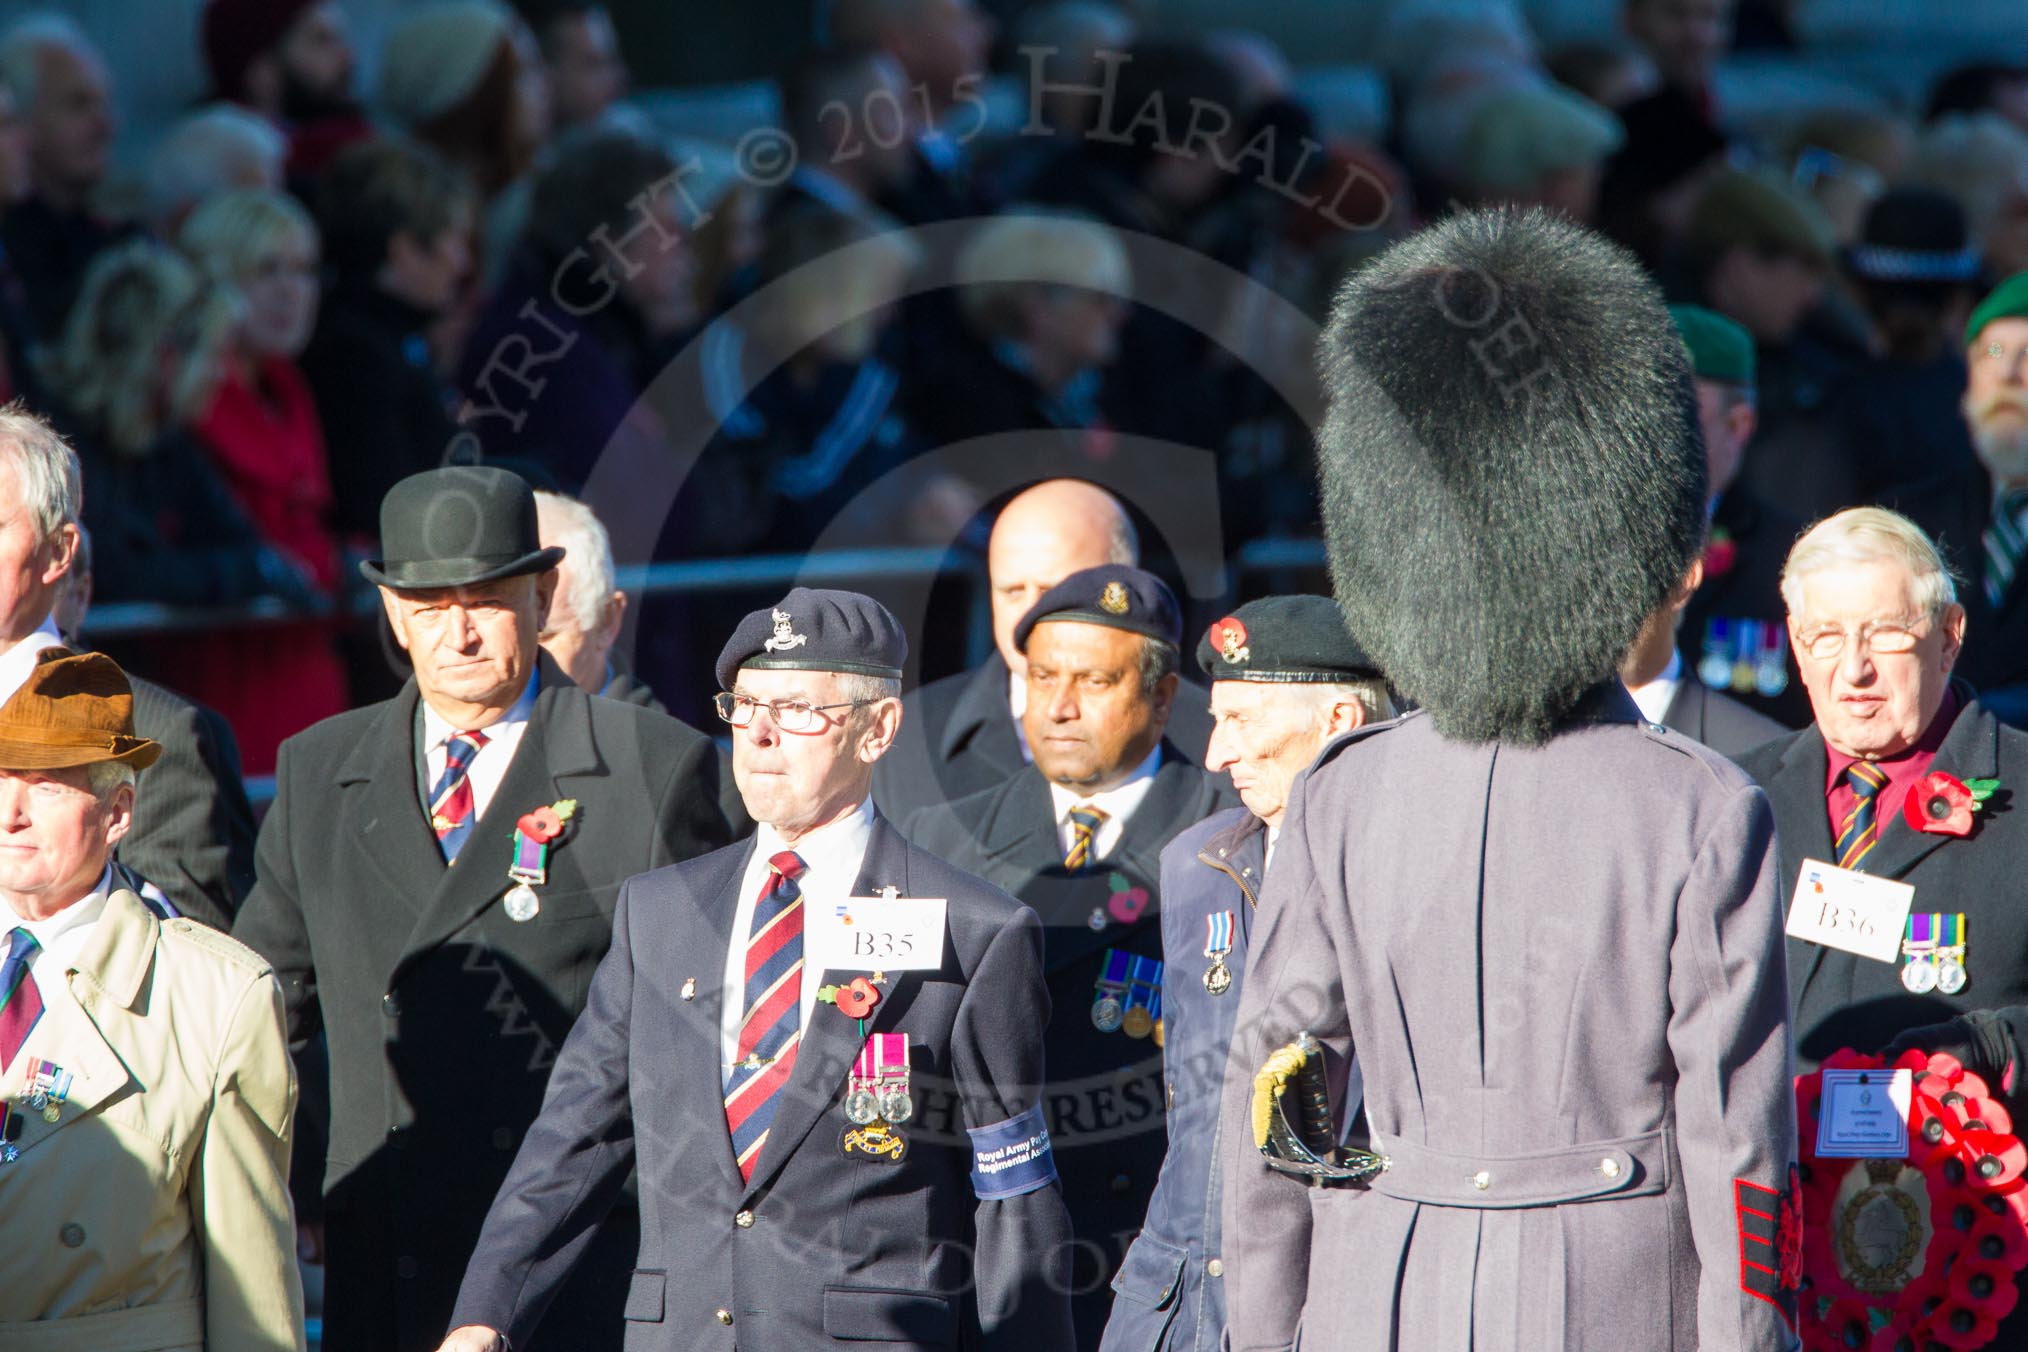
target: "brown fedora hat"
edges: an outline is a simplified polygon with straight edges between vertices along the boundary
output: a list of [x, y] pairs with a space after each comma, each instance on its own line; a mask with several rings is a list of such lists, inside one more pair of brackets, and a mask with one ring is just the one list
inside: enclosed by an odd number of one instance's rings
[[61, 647], [48, 647], [39, 654], [37, 664], [19, 690], [0, 707], [0, 771], [70, 768], [105, 761], [122, 762], [140, 770], [153, 764], [162, 750], [160, 743], [134, 735], [132, 688], [123, 670], [111, 659], [100, 653], [77, 654]]

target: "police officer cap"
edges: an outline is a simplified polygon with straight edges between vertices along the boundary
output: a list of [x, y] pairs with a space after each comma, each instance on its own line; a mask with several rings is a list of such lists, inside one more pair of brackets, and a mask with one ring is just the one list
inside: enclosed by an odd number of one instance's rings
[[1243, 681], [1277, 683], [1320, 683], [1379, 677], [1382, 673], [1347, 629], [1341, 611], [1332, 599], [1315, 595], [1270, 596], [1249, 602], [1212, 625], [1197, 646], [1197, 660], [1213, 681]]
[[884, 606], [867, 596], [849, 591], [794, 588], [777, 605], [752, 612], [740, 622], [718, 658], [715, 671], [721, 688], [731, 690], [741, 668], [830, 671], [900, 679], [907, 652], [907, 640], [899, 622]]
[[1017, 650], [1025, 652], [1030, 633], [1037, 624], [1046, 620], [1081, 622], [1129, 631], [1181, 646], [1181, 610], [1171, 589], [1158, 577], [1134, 566], [1110, 564], [1075, 572], [1044, 593], [1016, 625], [1014, 640]]

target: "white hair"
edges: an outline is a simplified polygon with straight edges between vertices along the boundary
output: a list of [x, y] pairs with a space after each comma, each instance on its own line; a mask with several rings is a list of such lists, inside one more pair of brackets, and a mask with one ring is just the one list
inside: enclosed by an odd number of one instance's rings
[[1302, 687], [1314, 694], [1316, 715], [1321, 720], [1325, 719], [1331, 706], [1340, 703], [1357, 703], [1364, 710], [1368, 722], [1388, 720], [1397, 716], [1397, 711], [1385, 680], [1365, 676], [1341, 682], [1323, 682]]
[[1908, 571], [1913, 602], [1931, 619], [1939, 619], [1957, 600], [1955, 585], [1945, 561], [1930, 538], [1914, 522], [1899, 514], [1876, 506], [1844, 510], [1811, 526], [1797, 541], [1790, 552], [1781, 577], [1781, 593], [1790, 617], [1800, 616], [1805, 577], [1841, 565], [1895, 563]]
[[836, 687], [842, 699], [868, 703], [881, 700], [900, 697], [902, 688], [900, 680], [860, 673], [841, 673], [836, 673]]
[[180, 217], [206, 199], [230, 190], [260, 185], [279, 187], [282, 183], [287, 146], [283, 135], [262, 117], [230, 104], [216, 104], [184, 117], [173, 126], [153, 152], [147, 170], [149, 216], [161, 227], [172, 229]]
[[132, 765], [124, 762], [107, 760], [90, 763], [87, 767], [88, 781], [92, 793], [102, 801], [108, 799], [123, 785], [134, 786], [137, 782], [137, 773]]
[[961, 312], [975, 330], [990, 337], [1017, 337], [1021, 297], [1037, 287], [1066, 287], [1126, 297], [1132, 282], [1128, 255], [1111, 227], [1083, 213], [1024, 206], [987, 220], [966, 239], [957, 256], [953, 270]]
[[65, 15], [53, 12], [39, 12], [23, 16], [0, 36], [0, 79], [14, 95], [19, 111], [25, 115], [33, 109], [39, 94], [40, 64], [45, 51], [55, 48], [100, 59], [98, 50], [77, 24]]
[[535, 495], [544, 541], [565, 548], [568, 563], [567, 588], [559, 588], [553, 604], [560, 605], [574, 618], [579, 629], [588, 633], [597, 630], [603, 621], [610, 599], [616, 589], [616, 570], [608, 532], [590, 507], [577, 499], [547, 490], [537, 490]]
[[35, 520], [42, 537], [47, 538], [67, 523], [77, 523], [81, 514], [81, 477], [77, 455], [46, 420], [17, 401], [0, 408], [0, 463], [10, 464], [15, 471], [17, 492]]

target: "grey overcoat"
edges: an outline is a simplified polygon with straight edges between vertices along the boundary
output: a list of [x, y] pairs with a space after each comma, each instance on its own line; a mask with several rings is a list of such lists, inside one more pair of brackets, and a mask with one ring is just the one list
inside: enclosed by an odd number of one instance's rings
[[[1783, 1262], [1796, 1134], [1775, 844], [1768, 802], [1739, 768], [1679, 734], [1642, 722], [1623, 690], [1613, 686], [1542, 746], [1446, 741], [1420, 714], [1339, 740], [1297, 786], [1262, 900], [1224, 1095], [1225, 1257], [1232, 1348], [1439, 1352], [1726, 1352], [1791, 1348], [1794, 1266]], [[1357, 1046], [1373, 1145], [1391, 1161], [1369, 1189], [1311, 1189], [1262, 1165], [1248, 1116], [1252, 1074], [1269, 1053], [1307, 1027], [1326, 1047], [1334, 1105], [1343, 1098], [1347, 1058]]]

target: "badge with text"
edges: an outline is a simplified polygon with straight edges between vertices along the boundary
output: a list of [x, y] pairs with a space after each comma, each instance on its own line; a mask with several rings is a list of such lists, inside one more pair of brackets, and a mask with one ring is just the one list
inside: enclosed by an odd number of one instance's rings
[[825, 971], [936, 971], [942, 968], [947, 900], [943, 898], [902, 898], [890, 887], [882, 896], [849, 898], [812, 914], [805, 938], [807, 967]]
[[1901, 958], [1906, 925], [1915, 892], [1910, 884], [1840, 868], [1822, 861], [1804, 860], [1785, 927], [1788, 935], [1890, 964]]
[[1816, 1152], [1819, 1157], [1888, 1159], [1906, 1159], [1909, 1149], [1908, 1115], [1913, 1099], [1913, 1073], [1910, 1069], [1828, 1070], [1821, 1072], [1821, 1094]]

